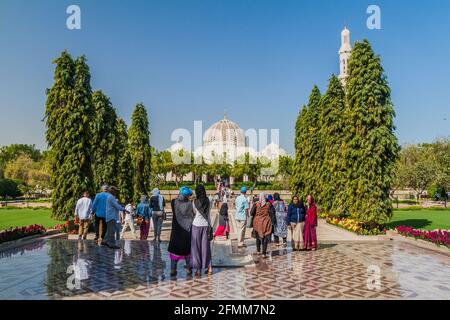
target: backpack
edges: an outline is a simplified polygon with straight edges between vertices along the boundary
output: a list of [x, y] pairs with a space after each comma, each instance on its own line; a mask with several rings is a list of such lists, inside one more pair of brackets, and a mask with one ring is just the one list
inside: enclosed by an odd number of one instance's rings
[[154, 211], [162, 211], [162, 208], [160, 208], [159, 203], [159, 196], [152, 196], [150, 201], [151, 205], [151, 207], [153, 210]]

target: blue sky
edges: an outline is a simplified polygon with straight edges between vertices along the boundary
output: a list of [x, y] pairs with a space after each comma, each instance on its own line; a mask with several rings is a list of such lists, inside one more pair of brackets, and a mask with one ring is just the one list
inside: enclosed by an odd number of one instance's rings
[[[74, 56], [85, 54], [91, 69], [93, 89], [101, 89], [110, 97], [119, 114], [128, 123], [135, 104], [142, 101], [148, 107], [151, 130], [151, 143], [159, 149], [170, 147], [170, 135], [175, 128], [193, 129], [193, 120], [204, 120], [204, 128], [223, 117], [224, 108], [230, 118], [244, 128], [280, 128], [280, 145], [292, 153], [294, 123], [300, 107], [305, 104], [314, 83], [324, 92], [330, 75], [339, 72], [338, 53], [341, 31], [345, 24], [351, 31], [352, 42], [367, 38], [381, 58], [391, 87], [396, 113], [396, 134], [402, 144], [428, 141], [450, 135], [450, 0], [423, 1], [399, 0], [384, 1], [330, 0], [245, 0], [63, 1], [0, 0], [0, 145], [15, 143], [29, 143], [45, 150], [43, 114], [45, 109], [45, 89], [52, 85], [54, 66], [50, 63], [65, 48]], [[81, 7], [82, 30], [66, 29], [66, 7], [75, 3]], [[369, 30], [366, 26], [367, 6], [375, 3], [381, 7], [382, 30]]]

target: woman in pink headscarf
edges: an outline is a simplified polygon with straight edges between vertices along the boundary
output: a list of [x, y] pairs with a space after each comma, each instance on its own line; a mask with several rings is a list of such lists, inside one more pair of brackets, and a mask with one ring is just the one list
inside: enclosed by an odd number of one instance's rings
[[316, 250], [318, 247], [316, 230], [317, 224], [317, 207], [315, 203], [314, 199], [312, 195], [308, 195], [307, 200], [308, 205], [308, 209], [306, 213], [304, 231], [304, 242], [306, 250]]

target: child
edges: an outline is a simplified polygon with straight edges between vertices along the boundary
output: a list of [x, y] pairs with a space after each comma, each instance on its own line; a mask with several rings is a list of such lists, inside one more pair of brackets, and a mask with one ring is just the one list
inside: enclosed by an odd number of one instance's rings
[[135, 233], [134, 222], [134, 209], [131, 203], [132, 201], [130, 198], [125, 208], [126, 210], [125, 214], [125, 218], [123, 220], [123, 227], [121, 233], [121, 238], [123, 239], [124, 234], [128, 226], [130, 229], [134, 239], [138, 239]]
[[307, 199], [308, 205], [308, 209], [306, 213], [304, 231], [304, 237], [305, 249], [314, 251], [318, 248], [317, 239], [316, 229], [317, 225], [317, 207], [315, 203], [312, 195], [308, 195]]
[[214, 235], [214, 239], [217, 236], [222, 236], [225, 234], [227, 240], [229, 237], [229, 232], [230, 230], [228, 212], [228, 205], [227, 203], [223, 203], [220, 209], [219, 214], [219, 224]]

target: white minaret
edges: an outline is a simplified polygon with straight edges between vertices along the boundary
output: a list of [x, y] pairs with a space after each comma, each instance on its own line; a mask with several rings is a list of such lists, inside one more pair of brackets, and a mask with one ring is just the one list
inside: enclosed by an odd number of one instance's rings
[[345, 86], [347, 77], [348, 75], [348, 63], [351, 53], [350, 32], [346, 27], [345, 27], [343, 31], [341, 33], [341, 46], [339, 51], [340, 65], [340, 73], [339, 78], [341, 81], [343, 86]]

